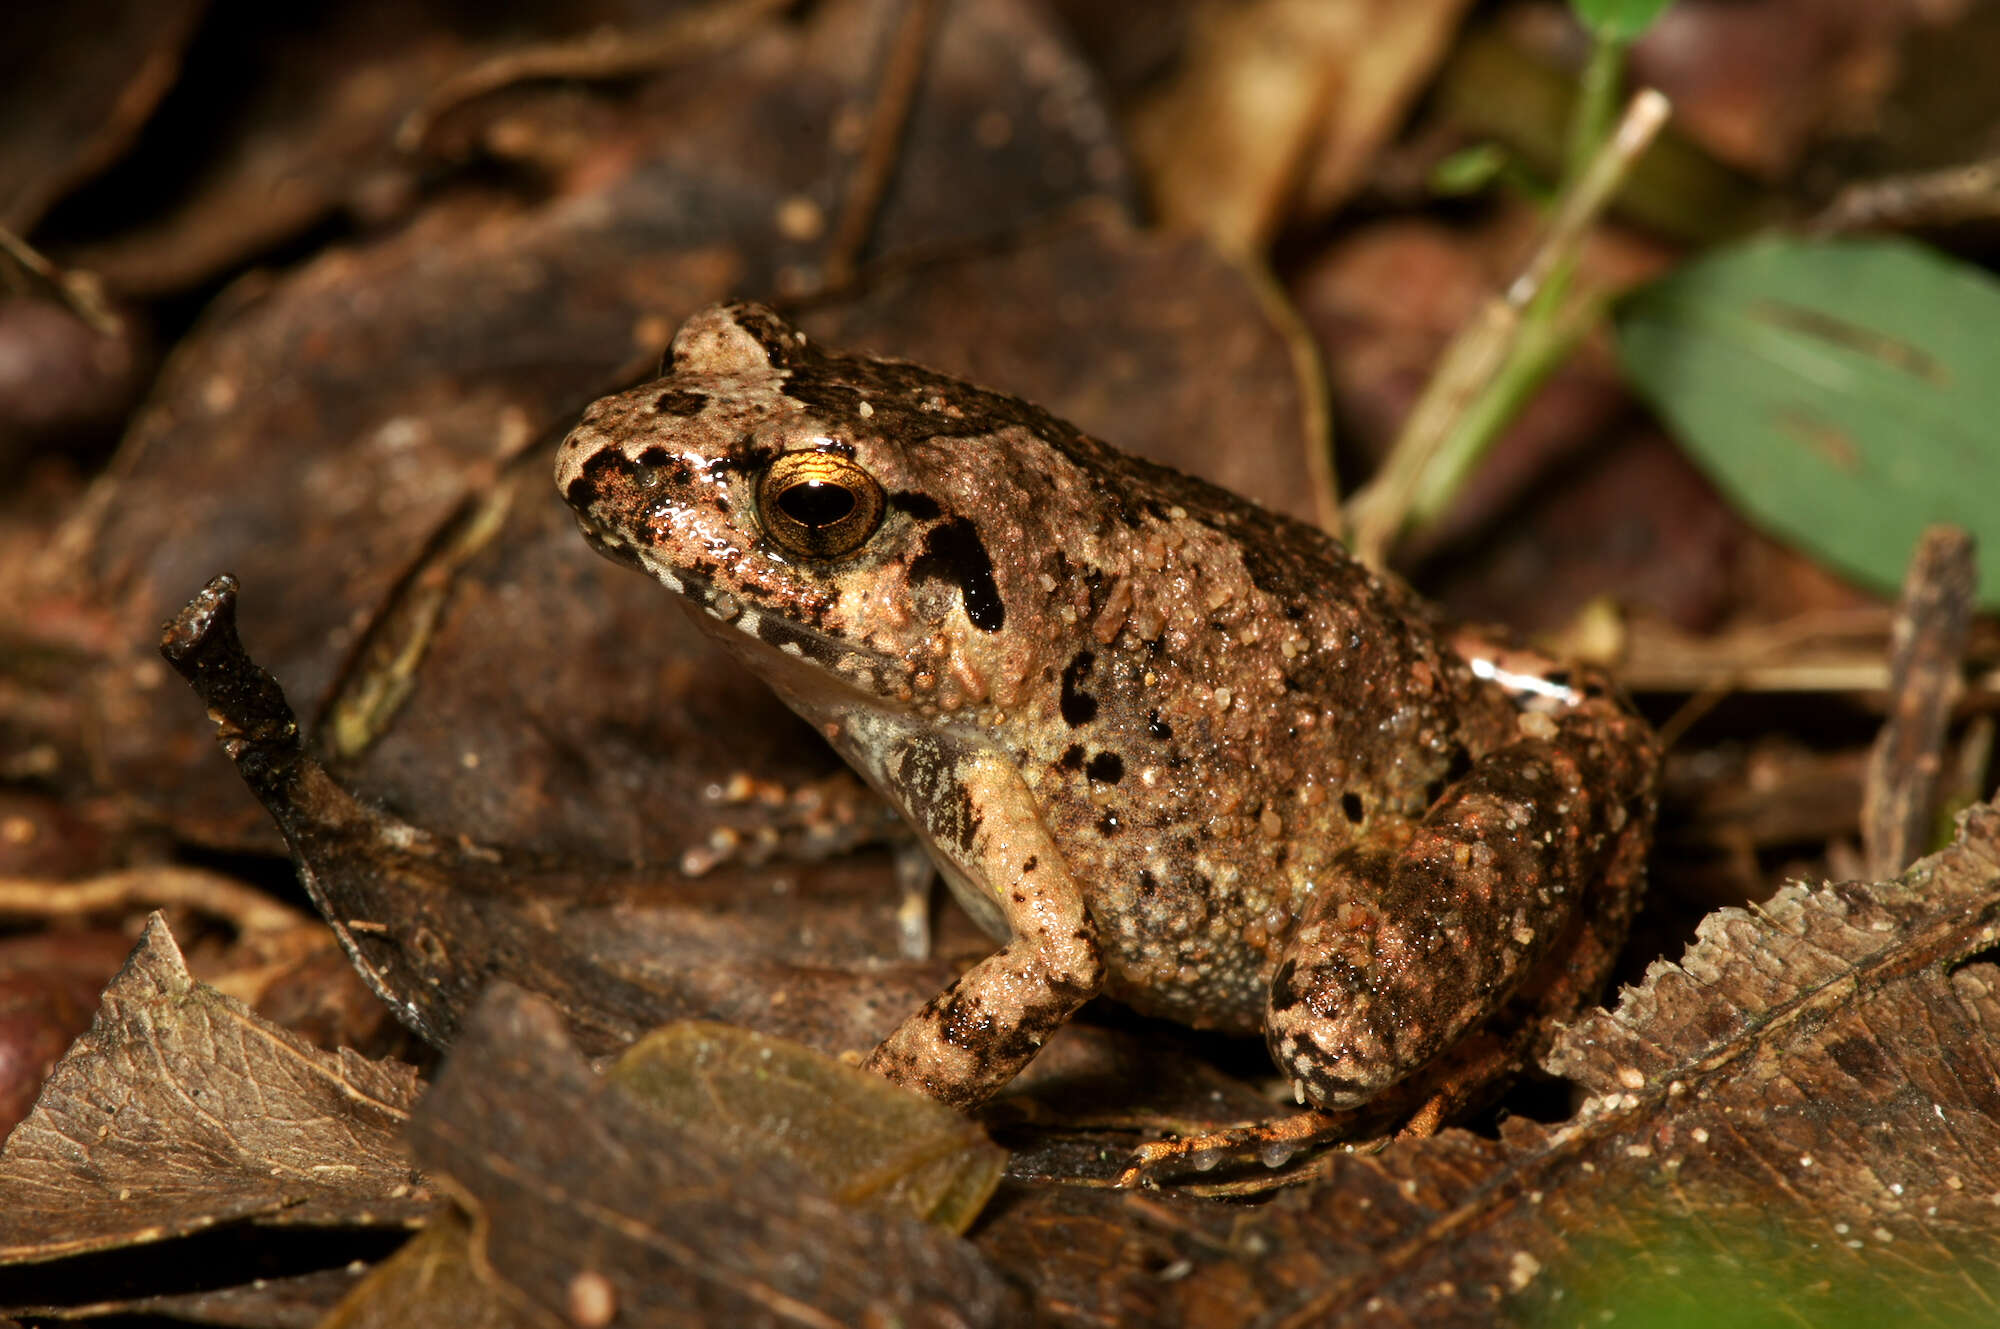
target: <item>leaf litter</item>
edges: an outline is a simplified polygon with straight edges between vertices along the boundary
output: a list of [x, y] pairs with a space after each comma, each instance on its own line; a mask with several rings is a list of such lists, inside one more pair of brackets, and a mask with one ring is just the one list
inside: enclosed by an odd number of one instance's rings
[[[93, 569], [116, 610], [86, 602], [20, 618], [61, 624], [78, 645], [157, 621], [195, 582], [238, 560], [275, 665], [315, 720], [301, 735], [275, 685], [236, 665], [217, 710], [247, 779], [286, 832], [329, 916], [386, 999], [436, 1041], [455, 1043], [427, 1156], [445, 1190], [483, 1220], [525, 1140], [553, 1239], [515, 1264], [520, 1231], [483, 1230], [456, 1210], [376, 1269], [334, 1323], [609, 1323], [660, 1298], [795, 1296], [786, 1308], [945, 1315], [952, 1281], [1003, 1322], [1027, 1293], [1041, 1323], [1640, 1322], [1632, 1297], [1723, 1323], [1720, 1311], [1781, 1304], [1810, 1325], [1992, 1314], [1993, 862], [1991, 806], [1970, 813], [1957, 844], [1893, 883], [1788, 889], [1762, 908], [1711, 915], [1680, 965], [1658, 965], [1612, 1012], [1577, 1023], [1549, 1066], [1587, 1097], [1576, 1113], [1250, 1172], [1256, 1202], [1216, 1202], [1187, 1186], [1120, 1195], [1102, 1188], [1133, 1142], [1259, 1112], [1255, 1072], [1167, 1030], [1111, 1023], [1065, 1031], [1018, 1092], [986, 1115], [1016, 1153], [982, 1211], [998, 1156], [964, 1120], [907, 1123], [837, 1158], [876, 1110], [836, 1063], [764, 1035], [677, 1027], [667, 1127], [578, 1058], [614, 1053], [664, 1020], [706, 1016], [797, 1035], [826, 1052], [863, 1047], [947, 971], [962, 939], [943, 927], [931, 962], [891, 955], [883, 855], [752, 872], [725, 859], [707, 878], [664, 870], [704, 814], [700, 715], [749, 713], [699, 659], [601, 607], [553, 502], [530, 502], [538, 433], [620, 366], [649, 359], [679, 310], [721, 289], [813, 293], [828, 338], [902, 345], [1074, 413], [1258, 465], [1198, 434], [1320, 438], [1310, 375], [1237, 359], [1222, 376], [1258, 385], [1246, 410], [1202, 397], [1203, 337], [1162, 338], [1159, 381], [1100, 350], [1190, 327], [1238, 355], [1257, 320], [1231, 296], [1180, 304], [1207, 252], [1132, 228], [1126, 175], [1085, 69], [1018, 4], [936, 6], [925, 19], [970, 79], [869, 65], [923, 45], [881, 4], [799, 9], [650, 87], [651, 70], [546, 61], [562, 44], [507, 50], [468, 100], [447, 96], [422, 148], [519, 174], [549, 193], [522, 203], [489, 179], [424, 197], [350, 185], [394, 117], [377, 115], [353, 161], [319, 161], [316, 208], [415, 209], [409, 225], [249, 279], [180, 346], [134, 446], [100, 496]], [[401, 1239], [408, 1215], [371, 1229], [340, 1190], [297, 1195], [235, 1155], [185, 1231], [151, 1190], [120, 1220], [99, 1178], [78, 1189], [104, 1222], [77, 1250], [0, 1273], [36, 1316], [129, 1309], [219, 1322], [310, 1324], [359, 1276], [336, 1256]], [[53, 787], [159, 810], [191, 841], [236, 847], [275, 843], [248, 802], [231, 803], [188, 733], [153, 719], [160, 675], [137, 632], [82, 652], [101, 702], [73, 765], [36, 727], [65, 713], [2, 694]], [[778, 1209], [780, 1195], [898, 1198], [967, 1223], [970, 1243], [898, 1228], [924, 1254], [783, 1281], [819, 1251]], [[545, 666], [490, 684], [479, 659], [513, 659], [524, 644], [514, 595], [535, 585], [572, 617], [528, 616], [571, 655], [641, 652], [686, 711], [659, 733], [626, 734], [634, 698]], [[1766, 827], [1750, 843], [1837, 840], [1853, 824], [1848, 752], [1796, 753], [1828, 790], [1803, 836]], [[554, 1156], [578, 1121], [670, 1194], [642, 1195]], [[1303, 166], [1308, 210], [1324, 164], [1286, 149], [1266, 175], [1260, 226]], [[616, 822], [609, 791], [678, 780], [651, 826]], [[1410, 86], [1347, 89], [1380, 98], [1361, 139], [1385, 133], [1433, 55], [1406, 49]], [[970, 187], [941, 164], [965, 141], [1027, 172]], [[261, 1268], [246, 1252], [305, 1237], [254, 1285], [120, 1297]], [[554, 684], [603, 704], [570, 732], [531, 700]], [[637, 1217], [615, 1265], [568, 1215]], [[274, 452], [313, 459], [295, 491], [244, 488]], [[1841, 457], [1846, 436], [1794, 411], [1786, 444]], [[1795, 303], [1761, 309], [1766, 334], [1827, 340]], [[1022, 220], [1083, 199], [1102, 209], [1094, 222], [1021, 232]], [[566, 1033], [519, 993], [481, 1001], [496, 971], [554, 1000]], [[754, 1233], [725, 1271], [701, 1254], [710, 1226]], [[1280, 503], [1309, 505], [1293, 457], [1265, 473]], [[1033, 379], [1034, 350], [1087, 369], [1072, 386]], [[1034, 307], [1027, 327], [968, 326], [961, 311]], [[757, 129], [790, 117], [839, 129], [828, 144]], [[275, 1100], [262, 1064], [225, 1082], [244, 1100]], [[977, 1160], [971, 1183], [923, 1176], [923, 1159]], [[719, 146], [739, 193], [712, 188], [696, 159]], [[769, 730], [769, 772], [797, 772], [798, 746]], [[568, 1086], [525, 1104], [478, 1080]], [[533, 738], [507, 747], [467, 717], [498, 716]], [[829, 1110], [823, 1121], [762, 1091], [781, 1082]], [[1356, 168], [1372, 147], [1337, 137], [1321, 150]], [[868, 145], [901, 141], [917, 155], [888, 170]], [[398, 508], [368, 498], [397, 457]], [[0, 1211], [14, 1202], [13, 1146], [0, 1158]], [[52, 1276], [69, 1280], [64, 1305], [31, 1302]], [[826, 282], [859, 279], [856, 302], [824, 299]], [[1897, 843], [1922, 842], [1921, 808], [1906, 812]], [[574, 802], [533, 824], [516, 818], [561, 796]], [[223, 1152], [160, 1146], [177, 1165]], [[688, 1177], [721, 1177], [706, 1210]], [[1287, 144], [1315, 132], [1310, 113], [1289, 121]]]
[[900, 1323], [917, 1327], [1022, 1323], [1020, 1295], [966, 1242], [904, 1213], [849, 1207], [830, 1198], [797, 1169], [719, 1148], [712, 1133], [668, 1123], [624, 1080], [597, 1076], [571, 1044], [554, 1007], [515, 988], [499, 984], [483, 999], [411, 1125], [411, 1143], [420, 1165], [443, 1182], [472, 1215], [477, 1264], [490, 1280], [548, 1316], [571, 1316], [578, 1303], [604, 1308], [627, 1323], [655, 1325]]
[[1848, 1259], [1837, 1239], [1896, 1244], [1900, 1293], [1928, 1305], [1956, 1291], [1976, 1301], [1994, 1288], [1994, 1272], [1967, 1243], [1985, 1229], [2000, 1181], [1984, 1160], [2000, 1156], [2000, 1116], [1989, 1053], [1999, 972], [1979, 957], [2000, 935], [2000, 810], [1984, 804], [1963, 816], [1959, 842], [1891, 883], [1788, 887], [1761, 908], [1713, 913], [1679, 965], [1659, 964], [1610, 1011], [1581, 1020], [1560, 1036], [1546, 1066], [1588, 1095], [1572, 1119], [1550, 1127], [1515, 1118], [1491, 1141], [1460, 1131], [1329, 1156], [1309, 1165], [1308, 1183], [1252, 1210], [1182, 1194], [1130, 1195], [1059, 1185], [1007, 1184], [971, 1237], [1000, 1270], [1032, 1283], [1042, 1304], [1146, 1315], [1158, 1323], [1208, 1324], [1204, 1307], [1219, 1296], [1274, 1323], [1394, 1319], [1416, 1306], [1439, 1322], [1485, 1323], [1499, 1308], [1524, 1315], [1562, 1286], [1564, 1264], [1608, 1239], [1690, 1231], [1714, 1234], [1713, 1253], [1728, 1259], [1740, 1228], [1798, 1234], [1761, 1288], [1777, 1297], [1786, 1271], [1825, 1249]]
[[1008, 1196], [976, 1237], [1003, 1269], [1035, 1270], [1044, 1304], [1087, 1305], [1114, 1318], [1160, 1324], [1491, 1324], [1496, 1316], [1526, 1322], [1561, 1310], [1566, 1288], [1615, 1250], [1643, 1260], [1657, 1242], [1734, 1269], [1730, 1298], [1775, 1314], [1796, 1290], [1837, 1275], [1843, 1295], [1862, 1282], [1877, 1299], [1922, 1323], [1968, 1323], [2000, 1298], [2000, 1252], [1991, 1240], [2000, 1190], [2000, 1088], [1995, 1072], [2000, 969], [1983, 957], [2000, 937], [2000, 809], [1987, 803], [1963, 814], [1958, 842], [1893, 882], [1787, 887], [1762, 907], [1713, 913], [1679, 964], [1659, 963], [1609, 1011], [1583, 1018], [1561, 1034], [1546, 1066], [1587, 1095], [1574, 1117], [1553, 1127], [1515, 1118], [1492, 1141], [1461, 1131], [1322, 1159], [1312, 1183], [1252, 1210], [1169, 1197], [1056, 1190]]
[[[387, 1230], [391, 1246], [435, 1208], [436, 1198], [411, 1167], [398, 1140], [420, 1089], [413, 1067], [317, 1049], [191, 977], [163, 920], [157, 913], [126, 966], [106, 990], [95, 1022], [52, 1072], [35, 1107], [0, 1150], [0, 1306], [102, 1298], [109, 1265], [100, 1253], [129, 1257], [169, 1285], [201, 1267], [199, 1259], [148, 1255], [144, 1248], [205, 1236], [258, 1245], [242, 1228]], [[270, 1241], [308, 1269], [347, 1263], [354, 1244], [271, 1234]], [[361, 1241], [360, 1254], [380, 1254], [383, 1241]]]

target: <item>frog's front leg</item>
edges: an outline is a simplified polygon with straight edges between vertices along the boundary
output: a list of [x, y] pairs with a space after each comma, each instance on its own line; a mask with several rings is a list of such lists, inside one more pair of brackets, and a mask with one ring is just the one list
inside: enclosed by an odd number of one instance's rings
[[1433, 1059], [1501, 1006], [1581, 910], [1622, 935], [1637, 885], [1631, 846], [1642, 843], [1650, 824], [1655, 752], [1644, 727], [1607, 699], [1563, 715], [1525, 714], [1522, 739], [1485, 756], [1429, 810], [1400, 851], [1350, 860], [1315, 892], [1273, 978], [1265, 1028], [1273, 1057], [1303, 1102], [1328, 1110], [1359, 1106]]
[[973, 967], [904, 1022], [867, 1058], [866, 1067], [896, 1082], [959, 1108], [981, 1103], [1010, 1081], [1054, 1031], [1103, 986], [1105, 964], [1081, 894], [1016, 767], [994, 754], [968, 754], [948, 760], [928, 778], [935, 787], [903, 802], [916, 815], [932, 812], [925, 834], [972, 882], [984, 884], [1011, 933], [1005, 947]]

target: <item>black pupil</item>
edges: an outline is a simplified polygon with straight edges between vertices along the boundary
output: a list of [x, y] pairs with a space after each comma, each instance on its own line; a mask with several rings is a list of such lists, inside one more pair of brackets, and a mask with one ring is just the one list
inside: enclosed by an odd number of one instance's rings
[[837, 523], [855, 510], [856, 500], [852, 491], [841, 485], [814, 480], [797, 484], [783, 491], [777, 500], [779, 508], [789, 517], [803, 526], [816, 529]]

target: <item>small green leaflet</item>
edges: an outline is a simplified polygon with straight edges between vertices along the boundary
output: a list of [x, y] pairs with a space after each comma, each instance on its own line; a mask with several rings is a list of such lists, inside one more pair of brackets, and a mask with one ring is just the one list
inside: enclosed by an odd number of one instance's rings
[[1628, 42], [1635, 40], [1668, 8], [1672, 0], [1572, 0], [1572, 6], [1582, 22], [1601, 40]]
[[1434, 193], [1446, 197], [1473, 195], [1487, 189], [1505, 170], [1508, 164], [1507, 150], [1498, 144], [1489, 142], [1478, 144], [1456, 151], [1437, 163], [1430, 173], [1430, 187]]
[[1715, 252], [1626, 297], [1615, 314], [1625, 372], [1707, 473], [1750, 518], [1829, 565], [1883, 591], [1893, 591], [1922, 529], [1932, 523], [1957, 523], [1978, 539], [1982, 605], [2000, 602], [2000, 280], [1920, 245], [1892, 238], [1817, 242], [1773, 238]]

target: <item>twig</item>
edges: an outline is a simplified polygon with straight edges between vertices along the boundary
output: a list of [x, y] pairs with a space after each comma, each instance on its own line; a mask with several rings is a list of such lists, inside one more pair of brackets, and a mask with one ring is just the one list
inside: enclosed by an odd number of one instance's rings
[[405, 153], [420, 150], [446, 112], [477, 98], [523, 82], [561, 79], [600, 80], [632, 77], [712, 55], [739, 41], [788, 4], [790, 0], [729, 0], [680, 12], [655, 25], [631, 29], [601, 27], [574, 38], [540, 44], [498, 55], [449, 77], [401, 122], [396, 132], [396, 147]]
[[[68, 308], [100, 337], [115, 338], [124, 335], [124, 320], [113, 308], [95, 274], [79, 270], [60, 268], [12, 230], [0, 225], [0, 256], [11, 261], [26, 279], [22, 285], [30, 289], [38, 286]], [[0, 289], [15, 284], [6, 280], [5, 263], [0, 261]]]
[[823, 265], [823, 287], [836, 291], [851, 281], [860, 256], [874, 228], [881, 205], [890, 184], [939, 15], [936, 0], [909, 0], [887, 55], [861, 149]]
[[204, 870], [163, 866], [122, 870], [79, 881], [52, 881], [32, 878], [0, 877], [0, 915], [42, 919], [69, 918], [142, 908], [181, 906], [227, 920], [244, 934], [276, 934], [317, 923], [314, 918], [232, 878]]
[[1334, 457], [1330, 394], [1320, 347], [1281, 284], [1260, 260], [1245, 257], [1228, 259], [1247, 282], [1266, 316], [1282, 337], [1293, 363], [1303, 421], [1299, 442], [1311, 491], [1313, 518], [1321, 528], [1336, 539], [1345, 540], [1345, 527]]
[[1381, 473], [1350, 504], [1355, 553], [1368, 563], [1380, 566], [1391, 543], [1404, 526], [1444, 446], [1479, 399], [1512, 360], [1521, 341], [1524, 313], [1552, 279], [1572, 263], [1584, 236], [1667, 119], [1671, 107], [1665, 97], [1649, 88], [1632, 97], [1618, 126], [1564, 198], [1535, 253], [1503, 293], [1490, 299], [1447, 348], [1425, 391], [1408, 418]]
[[1919, 227], [1941, 226], [2000, 217], [2000, 156], [1938, 170], [1898, 175], [1848, 185], [1806, 225], [1807, 234], [1823, 236], [1845, 234], [1865, 230], [1907, 230]]
[[1891, 703], [1888, 717], [1871, 750], [1865, 776], [1860, 822], [1866, 874], [1882, 880], [1899, 873], [1930, 847], [1933, 825], [1933, 798], [1941, 769], [1943, 744], [1950, 712], [1963, 687], [1962, 667], [1976, 581], [1972, 537], [1958, 528], [1937, 525], [1926, 530], [1910, 563], [1892, 636], [1891, 663]]

